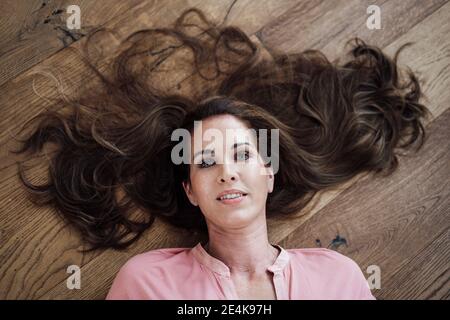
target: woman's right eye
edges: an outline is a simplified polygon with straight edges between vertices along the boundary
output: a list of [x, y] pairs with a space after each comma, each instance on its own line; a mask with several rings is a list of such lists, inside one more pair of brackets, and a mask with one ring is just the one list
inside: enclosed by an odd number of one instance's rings
[[207, 168], [213, 165], [214, 163], [215, 165], [215, 161], [211, 159], [202, 159], [202, 160], [201, 164], [197, 165], [201, 168]]

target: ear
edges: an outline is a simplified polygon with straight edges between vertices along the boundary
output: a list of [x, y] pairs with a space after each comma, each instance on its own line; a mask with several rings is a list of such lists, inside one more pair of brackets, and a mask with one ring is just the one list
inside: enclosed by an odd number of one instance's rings
[[192, 187], [189, 181], [183, 181], [182, 184], [184, 190], [192, 205], [197, 206], [198, 206], [198, 204], [195, 198], [195, 196], [192, 191]]

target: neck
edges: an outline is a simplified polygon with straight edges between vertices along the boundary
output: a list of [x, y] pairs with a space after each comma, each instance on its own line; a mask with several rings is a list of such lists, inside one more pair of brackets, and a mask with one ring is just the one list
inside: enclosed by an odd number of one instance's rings
[[208, 225], [209, 241], [204, 249], [212, 256], [220, 260], [230, 268], [231, 275], [239, 275], [256, 276], [266, 274], [267, 268], [273, 264], [278, 256], [279, 250], [268, 242], [267, 225], [264, 216], [264, 223], [258, 223], [234, 230], [225, 230], [212, 226]]

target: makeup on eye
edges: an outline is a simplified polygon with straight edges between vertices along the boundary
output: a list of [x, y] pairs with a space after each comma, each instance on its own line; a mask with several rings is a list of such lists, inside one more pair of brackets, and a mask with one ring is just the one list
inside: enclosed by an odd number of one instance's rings
[[[198, 152], [194, 154], [193, 158], [195, 161], [195, 159], [198, 155], [202, 155], [210, 153], [214, 154], [216, 152], [212, 149], [206, 149], [204, 150], [198, 151]], [[231, 147], [230, 149], [236, 149], [240, 146], [242, 145], [251, 146], [248, 142], [240, 142], [238, 143], [234, 143]]]
[[[249, 148], [245, 148], [244, 150], [237, 151], [234, 156], [234, 161], [245, 161], [252, 157], [252, 156], [251, 152]], [[215, 163], [215, 161], [210, 158], [202, 158], [201, 163], [197, 165], [200, 168], [207, 168], [213, 166]], [[238, 159], [238, 155], [239, 157], [240, 155], [244, 155], [244, 159]], [[214, 151], [213, 151], [211, 153], [214, 157]]]

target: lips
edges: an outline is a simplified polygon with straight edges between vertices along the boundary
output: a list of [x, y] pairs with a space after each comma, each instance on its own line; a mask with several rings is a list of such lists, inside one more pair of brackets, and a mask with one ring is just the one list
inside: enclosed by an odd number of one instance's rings
[[239, 205], [244, 202], [247, 197], [247, 195], [245, 194], [236, 194], [240, 196], [229, 198], [225, 198], [223, 197], [218, 199], [217, 201], [222, 205], [230, 205], [234, 206]]
[[220, 201], [227, 200], [233, 200], [231, 199], [220, 199], [223, 197], [227, 195], [235, 194], [239, 194], [243, 196], [245, 196], [248, 194], [238, 189], [229, 189], [231, 190], [226, 190], [217, 195], [216, 200], [222, 200]]

